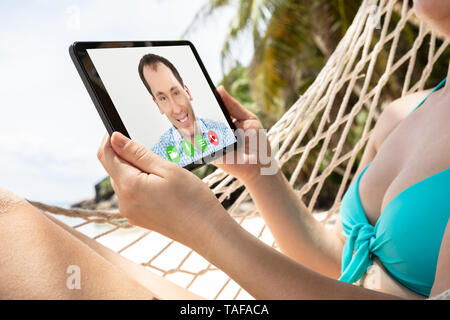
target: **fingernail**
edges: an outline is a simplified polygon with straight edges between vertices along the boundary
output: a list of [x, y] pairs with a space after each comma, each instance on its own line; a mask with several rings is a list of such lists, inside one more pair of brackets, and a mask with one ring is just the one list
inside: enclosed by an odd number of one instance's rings
[[114, 132], [112, 141], [114, 145], [115, 145], [120, 148], [122, 148], [131, 140], [119, 132]]

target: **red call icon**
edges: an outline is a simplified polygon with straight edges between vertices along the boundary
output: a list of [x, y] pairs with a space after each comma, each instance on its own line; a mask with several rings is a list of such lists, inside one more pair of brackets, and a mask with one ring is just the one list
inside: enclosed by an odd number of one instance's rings
[[208, 136], [209, 140], [213, 145], [217, 146], [219, 143], [219, 139], [217, 135], [214, 131], [210, 130], [209, 132], [208, 130]]

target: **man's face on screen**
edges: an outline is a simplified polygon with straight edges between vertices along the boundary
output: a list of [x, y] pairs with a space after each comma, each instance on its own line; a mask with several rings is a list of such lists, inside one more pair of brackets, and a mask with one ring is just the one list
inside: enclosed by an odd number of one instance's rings
[[181, 134], [189, 134], [190, 136], [194, 136], [194, 127], [195, 117], [191, 103], [192, 99], [191, 95], [187, 87], [182, 85], [176, 78], [171, 70], [167, 66], [162, 63], [158, 63], [155, 70], [154, 66], [146, 66], [143, 70], [143, 74], [153, 94], [153, 98], [161, 113], [165, 115], [174, 126], [179, 130]]

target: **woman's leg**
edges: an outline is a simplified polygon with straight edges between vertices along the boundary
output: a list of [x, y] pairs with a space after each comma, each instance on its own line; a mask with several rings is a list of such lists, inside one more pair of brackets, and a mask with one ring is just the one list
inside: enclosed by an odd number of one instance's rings
[[193, 293], [186, 289], [179, 286], [168, 280], [153, 273], [142, 266], [131, 261], [114, 251], [104, 246], [98, 242], [88, 237], [82, 233], [68, 226], [49, 214], [45, 214], [45, 216], [83, 242], [103, 257], [114, 265], [118, 267], [130, 277], [154, 293], [157, 298], [166, 300], [168, 299], [191, 300], [204, 299], [204, 298]]
[[[148, 299], [159, 298], [148, 288], [127, 275], [127, 273], [67, 231], [52, 221], [27, 202], [8, 191], [0, 188], [0, 298], [5, 299]], [[80, 288], [73, 289], [72, 278], [78, 276], [75, 270], [80, 270]], [[76, 265], [75, 269], [69, 268]]]

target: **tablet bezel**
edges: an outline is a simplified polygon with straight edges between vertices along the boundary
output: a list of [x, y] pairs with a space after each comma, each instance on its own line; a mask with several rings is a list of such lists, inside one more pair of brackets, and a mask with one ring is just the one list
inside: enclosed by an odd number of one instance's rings
[[70, 55], [83, 82], [110, 136], [115, 131], [120, 132], [130, 138], [131, 138], [116, 109], [94, 65], [87, 52], [87, 49], [116, 48], [144, 47], [167, 46], [189, 46], [195, 57], [209, 86], [215, 97], [224, 115], [236, 138], [236, 142], [210, 155], [201, 158], [202, 163], [192, 163], [182, 168], [189, 170], [197, 169], [233, 151], [237, 148], [237, 138], [235, 134], [236, 127], [232, 120], [205, 67], [197, 51], [192, 43], [186, 40], [172, 41], [117, 41], [95, 42], [74, 42], [69, 49]]

